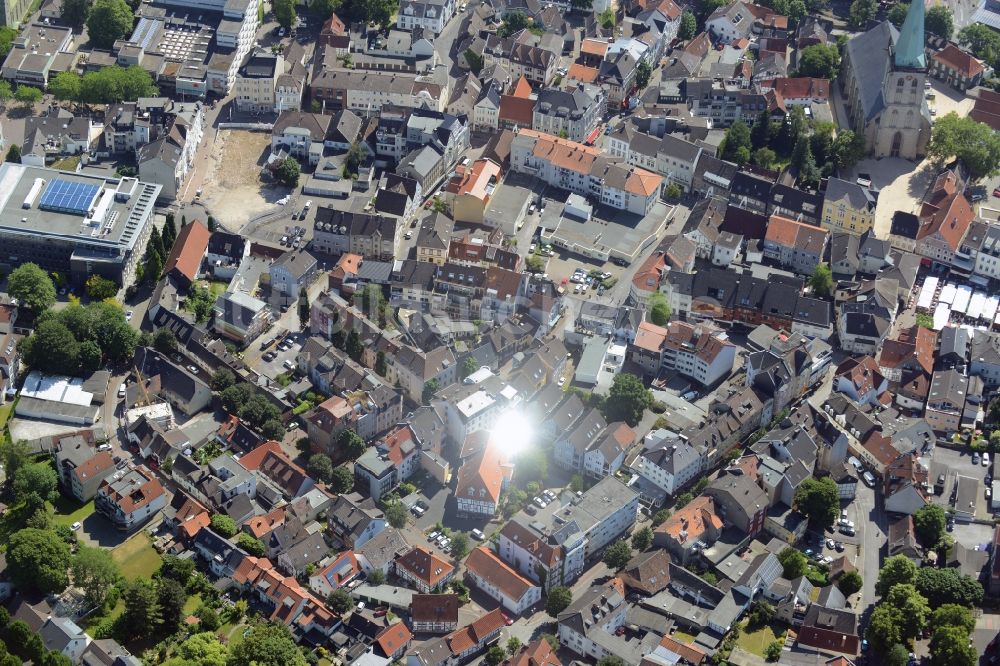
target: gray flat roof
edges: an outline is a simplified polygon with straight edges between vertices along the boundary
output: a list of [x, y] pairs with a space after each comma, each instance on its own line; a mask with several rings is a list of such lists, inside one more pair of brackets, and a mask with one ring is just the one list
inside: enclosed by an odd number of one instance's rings
[[[97, 246], [120, 245], [130, 246], [135, 240], [137, 233], [150, 217], [161, 186], [134, 180], [80, 174], [7, 162], [0, 166], [0, 233], [18, 233], [61, 237], [72, 242]], [[54, 181], [63, 181], [88, 191], [97, 188], [93, 201], [87, 203], [88, 213], [57, 211], [48, 206], [43, 210], [41, 206], [44, 194]], [[131, 196], [124, 202], [116, 193], [118, 189], [131, 191]]]

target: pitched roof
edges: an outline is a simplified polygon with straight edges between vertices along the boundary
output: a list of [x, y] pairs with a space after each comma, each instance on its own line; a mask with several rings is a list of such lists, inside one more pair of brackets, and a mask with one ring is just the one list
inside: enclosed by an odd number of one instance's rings
[[407, 571], [414, 577], [426, 584], [429, 588], [433, 588], [454, 571], [454, 567], [446, 561], [420, 546], [415, 546], [408, 552], [396, 558], [395, 563], [397, 568], [401, 567]]
[[716, 511], [714, 498], [704, 495], [700, 495], [674, 514], [658, 527], [654, 531], [665, 535], [682, 545], [690, 540], [698, 540], [707, 530], [717, 531], [722, 529], [723, 523]]
[[520, 600], [536, 586], [518, 573], [501, 560], [491, 551], [485, 547], [481, 546], [471, 552], [465, 562], [466, 570], [478, 576], [483, 579], [509, 599], [516, 601]]
[[499, 503], [504, 478], [512, 475], [512, 468], [509, 463], [506, 455], [499, 444], [495, 442], [489, 442], [482, 450], [464, 462], [459, 470], [455, 496], [482, 499], [488, 499], [495, 504]]
[[397, 621], [396, 623], [383, 629], [376, 637], [375, 641], [386, 656], [389, 657], [395, 654], [412, 640], [412, 634], [403, 621]]
[[532, 641], [526, 645], [522, 645], [517, 653], [504, 662], [504, 666], [563, 666], [548, 642], [541, 637]]
[[458, 623], [459, 599], [458, 594], [414, 594], [411, 599], [410, 610], [411, 620], [415, 623], [431, 622], [440, 623]]
[[164, 272], [168, 273], [175, 270], [192, 282], [195, 280], [208, 247], [210, 236], [209, 229], [197, 219], [182, 227], [164, 264]]
[[917, 233], [917, 241], [938, 233], [947, 244], [952, 251], [956, 251], [966, 234], [970, 225], [975, 218], [975, 212], [959, 186], [958, 177], [952, 170], [947, 170], [938, 176], [929, 195], [922, 204], [920, 214], [920, 226]]
[[461, 628], [449, 635], [446, 639], [453, 655], [461, 654], [476, 645], [483, 643], [490, 635], [500, 631], [506, 624], [501, 608], [496, 608], [467, 626]]

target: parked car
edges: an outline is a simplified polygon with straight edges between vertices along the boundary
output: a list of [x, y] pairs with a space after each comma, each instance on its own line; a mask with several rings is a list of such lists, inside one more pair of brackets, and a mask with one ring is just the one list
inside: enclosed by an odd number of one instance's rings
[[76, 531], [82, 528], [82, 523], [78, 521], [75, 521], [71, 526], [72, 531]]
[[979, 465], [980, 463], [980, 457], [978, 452], [974, 452], [972, 456], [972, 464], [975, 465]]
[[989, 453], [984, 452], [982, 456], [981, 463], [983, 467], [988, 467], [990, 463]]
[[471, 533], [472, 537], [477, 540], [481, 541], [485, 539], [485, 534], [481, 530], [477, 529], [473, 529]]
[[428, 540], [433, 542], [434, 541], [440, 536], [440, 533], [436, 531], [432, 531], [428, 536]]

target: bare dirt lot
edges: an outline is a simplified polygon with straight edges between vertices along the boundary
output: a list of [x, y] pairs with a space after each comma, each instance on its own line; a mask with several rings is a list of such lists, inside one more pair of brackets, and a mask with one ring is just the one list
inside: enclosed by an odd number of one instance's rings
[[217, 220], [230, 229], [240, 228], [256, 215], [273, 210], [276, 201], [288, 193], [288, 188], [270, 185], [262, 180], [260, 173], [269, 148], [270, 138], [268, 133], [240, 130], [219, 130], [216, 148], [208, 155], [209, 164], [203, 187], [202, 202]]

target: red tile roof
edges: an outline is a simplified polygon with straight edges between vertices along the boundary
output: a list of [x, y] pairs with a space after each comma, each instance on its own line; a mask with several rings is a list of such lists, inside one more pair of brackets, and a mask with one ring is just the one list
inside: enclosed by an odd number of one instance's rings
[[682, 657], [688, 663], [694, 665], [701, 664], [707, 657], [706, 653], [693, 645], [679, 641], [669, 634], [665, 634], [660, 642], [660, 646]]
[[252, 517], [243, 524], [252, 536], [259, 539], [266, 535], [285, 522], [286, 516], [286, 512], [284, 507], [279, 507], [266, 514]]
[[516, 602], [522, 599], [535, 585], [515, 571], [484, 546], [480, 546], [471, 552], [465, 562], [466, 570], [478, 576], [488, 582], [510, 600]]
[[430, 588], [434, 588], [454, 571], [454, 567], [448, 562], [429, 551], [419, 546], [415, 546], [408, 552], [398, 557], [395, 562], [397, 568], [402, 568], [408, 572], [415, 578], [426, 584]]
[[526, 645], [522, 645], [518, 652], [504, 663], [507, 666], [563, 666], [548, 642], [542, 638], [538, 638]]
[[164, 264], [164, 272], [168, 273], [175, 270], [192, 282], [195, 280], [206, 252], [211, 234], [206, 227], [199, 220], [194, 220], [189, 224], [182, 227]]
[[932, 60], [940, 62], [948, 68], [954, 70], [960, 75], [965, 77], [972, 78], [980, 74], [985, 71], [985, 65], [980, 61], [967, 52], [963, 51], [953, 44], [949, 42], [943, 49], [932, 56]]
[[412, 639], [412, 634], [402, 621], [397, 621], [396, 623], [384, 629], [376, 636], [375, 641], [382, 650], [386, 657], [391, 657], [408, 645]]
[[416, 623], [434, 622], [439, 623], [458, 623], [459, 599], [458, 594], [414, 594], [411, 600], [410, 613], [412, 621]]
[[938, 176], [931, 194], [923, 203], [920, 213], [920, 226], [917, 232], [917, 241], [922, 240], [938, 232], [953, 252], [957, 250], [971, 223], [975, 218], [975, 214], [970, 204], [958, 187], [957, 176], [949, 170]]
[[484, 615], [468, 626], [459, 629], [451, 634], [446, 639], [454, 656], [468, 650], [474, 646], [483, 643], [490, 635], [500, 631], [506, 624], [501, 610], [497, 608]]
[[456, 497], [474, 497], [478, 499], [489, 499], [494, 505], [499, 503], [505, 477], [509, 479], [512, 475], [513, 470], [501, 446], [491, 441], [480, 453], [465, 461], [459, 470], [456, 491]]

